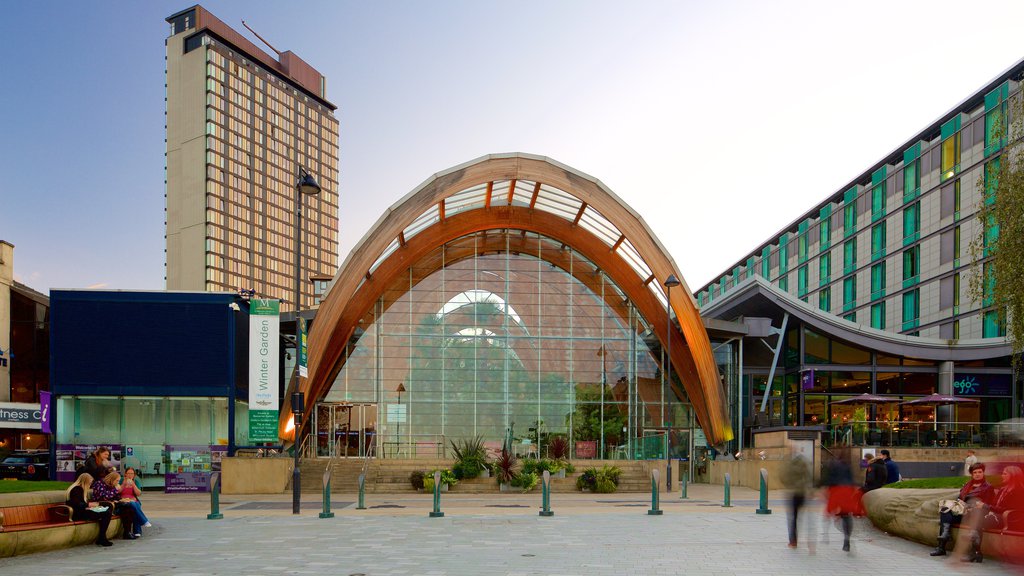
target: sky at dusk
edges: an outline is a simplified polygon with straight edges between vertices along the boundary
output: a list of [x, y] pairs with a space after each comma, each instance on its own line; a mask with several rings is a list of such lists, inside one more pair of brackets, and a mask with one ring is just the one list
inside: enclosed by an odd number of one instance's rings
[[[289, 2], [203, 1], [203, 7], [259, 44], [240, 24], [243, 19], [279, 50], [291, 50], [323, 73], [340, 122], [340, 262], [386, 209], [434, 173], [490, 153], [522, 152], [547, 156], [599, 179], [642, 216], [674, 259], [691, 289], [697, 290], [1021, 58], [1019, 23], [1024, 21], [1024, 2], [752, 2], [458, 1]], [[164, 42], [169, 30], [164, 18], [192, 4], [159, 0], [109, 2], [73, 1], [4, 2], [0, 47], [4, 57], [0, 107], [0, 238], [15, 245], [15, 279], [43, 293], [55, 288], [164, 289]]]

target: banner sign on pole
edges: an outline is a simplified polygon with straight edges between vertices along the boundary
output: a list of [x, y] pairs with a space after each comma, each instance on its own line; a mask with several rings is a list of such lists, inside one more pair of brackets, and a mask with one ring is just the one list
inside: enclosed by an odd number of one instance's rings
[[308, 378], [307, 369], [307, 331], [306, 320], [300, 316], [297, 319], [299, 330], [299, 340], [297, 345], [298, 351], [298, 363], [299, 377], [304, 378]]
[[250, 299], [249, 365], [249, 442], [278, 442], [279, 386], [279, 301], [268, 299]]
[[52, 434], [53, 432], [51, 424], [52, 420], [52, 406], [51, 393], [48, 391], [40, 391], [41, 430], [45, 434]]

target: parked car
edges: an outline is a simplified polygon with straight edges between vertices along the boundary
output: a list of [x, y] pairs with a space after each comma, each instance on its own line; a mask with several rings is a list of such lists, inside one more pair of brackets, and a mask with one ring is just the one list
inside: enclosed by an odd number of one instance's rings
[[36, 453], [15, 453], [9, 456], [0, 463], [0, 479], [44, 480], [49, 478], [49, 454], [44, 452]]

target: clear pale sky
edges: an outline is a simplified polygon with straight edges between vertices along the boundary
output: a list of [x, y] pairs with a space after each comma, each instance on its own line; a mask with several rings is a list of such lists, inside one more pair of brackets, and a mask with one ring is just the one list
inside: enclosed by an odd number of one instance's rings
[[[600, 179], [646, 220], [696, 290], [1024, 56], [1019, 30], [1024, 2], [696, 2], [516, 1], [294, 2], [217, 0], [201, 4], [240, 32], [242, 18], [279, 50], [292, 50], [324, 74], [340, 123], [340, 262], [384, 210], [434, 173], [489, 153], [526, 152], [550, 157]], [[5, 2], [0, 28], [0, 238], [15, 244], [15, 278], [44, 293], [53, 288], [163, 289], [164, 285], [164, 61], [165, 17], [192, 4], [160, 0], [111, 2], [77, 1]]]

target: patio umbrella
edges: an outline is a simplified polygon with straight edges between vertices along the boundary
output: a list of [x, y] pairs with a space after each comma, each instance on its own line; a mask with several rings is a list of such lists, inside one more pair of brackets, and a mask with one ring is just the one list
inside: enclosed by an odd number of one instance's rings
[[863, 393], [863, 394], [832, 402], [832, 404], [881, 404], [895, 402], [899, 402], [898, 398]]
[[[977, 399], [948, 395], [938, 394], [931, 394], [931, 395], [903, 402], [899, 405], [905, 405], [916, 406], [920, 405], [925, 406], [930, 405], [934, 407], [945, 405], [969, 403], [977, 403], [981, 401]], [[937, 430], [937, 416], [934, 420], [934, 429]]]

